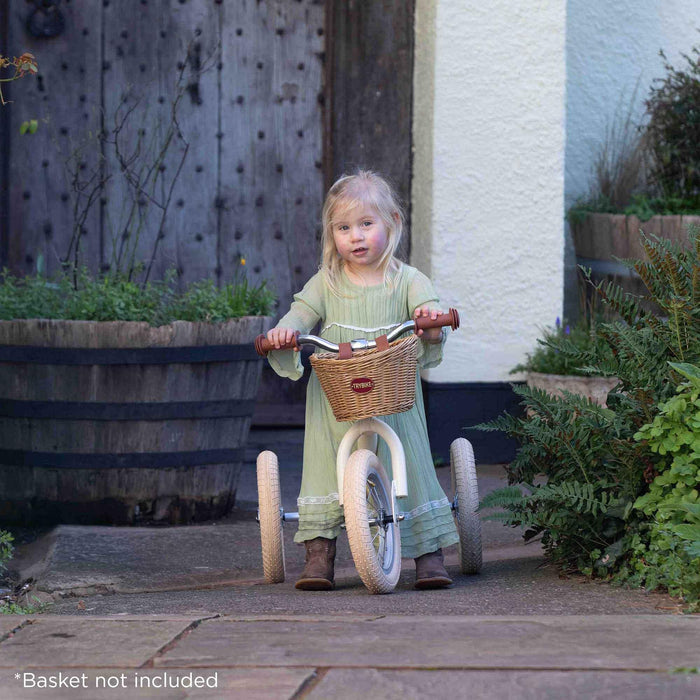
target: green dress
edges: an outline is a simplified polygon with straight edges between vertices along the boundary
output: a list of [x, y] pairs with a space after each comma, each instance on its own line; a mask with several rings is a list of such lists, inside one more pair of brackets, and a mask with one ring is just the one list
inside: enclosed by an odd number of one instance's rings
[[[294, 298], [290, 311], [278, 322], [278, 327], [297, 329], [305, 335], [321, 320], [321, 336], [335, 343], [347, 342], [356, 338], [373, 339], [412, 317], [416, 307], [424, 305], [438, 309], [438, 298], [430, 280], [415, 268], [404, 264], [396, 275], [393, 288], [387, 288], [382, 284], [364, 287], [354, 284], [342, 272], [340, 287], [343, 297], [335, 296], [328, 287], [321, 272], [314, 275]], [[408, 495], [397, 502], [406, 519], [400, 523], [402, 556], [411, 559], [457, 542], [458, 537], [449, 502], [437, 480], [429, 444], [419, 375], [416, 371], [416, 403], [410, 411], [381, 417], [397, 434], [405, 447]], [[344, 514], [339, 506], [336, 472], [336, 451], [351, 422], [337, 422], [316, 375], [312, 370], [307, 392], [302, 483], [298, 500], [299, 526], [294, 541], [301, 542], [317, 537], [336, 538], [340, 532]], [[268, 354], [270, 365], [281, 376], [297, 381], [303, 373], [299, 352], [275, 351]], [[443, 330], [443, 344], [419, 342], [418, 368], [434, 367], [442, 361], [442, 348], [446, 335]], [[388, 446], [380, 438], [378, 455], [391, 479], [391, 461]]]

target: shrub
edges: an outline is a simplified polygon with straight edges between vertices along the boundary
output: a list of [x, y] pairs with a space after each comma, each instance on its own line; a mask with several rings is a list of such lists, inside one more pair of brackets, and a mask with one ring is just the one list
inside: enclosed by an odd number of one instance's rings
[[691, 55], [684, 54], [685, 64], [684, 69], [676, 69], [670, 65], [664, 53], [659, 52], [664, 60], [665, 77], [656, 80], [646, 104], [649, 120], [646, 130], [647, 141], [653, 157], [650, 176], [665, 198], [676, 197], [700, 205], [700, 50], [695, 46]]
[[557, 317], [554, 327], [549, 327], [542, 330], [542, 338], [537, 340], [538, 346], [533, 352], [527, 354], [525, 363], [519, 364], [511, 370], [511, 374], [518, 372], [533, 372], [553, 374], [584, 376], [588, 374], [580, 365], [580, 361], [574, 359], [570, 354], [560, 352], [558, 346], [562, 341], [566, 341], [571, 345], [576, 347], [580, 353], [592, 352], [594, 344], [599, 343], [595, 331], [595, 324], [584, 318], [573, 326], [563, 323]]
[[[609, 393], [606, 409], [572, 393], [557, 398], [527, 387], [513, 387], [527, 410], [522, 418], [505, 415], [478, 428], [503, 431], [521, 442], [515, 459], [507, 468], [509, 484], [525, 486], [498, 491], [484, 499], [481, 507], [502, 506], [505, 510], [500, 516], [507, 524], [524, 526], [526, 540], [540, 535], [547, 554], [565, 569], [606, 576], [626, 571], [629, 576], [640, 547], [661, 547], [650, 538], [651, 516], [638, 506], [655, 478], [658, 460], [643, 441], [635, 438], [673, 396], [680, 377], [673, 363], [700, 364], [700, 238], [697, 230], [690, 231], [691, 249], [685, 250], [665, 239], [643, 237], [642, 242], [650, 262], [630, 262], [648, 288], [647, 298], [662, 310], [659, 316], [641, 308], [638, 300], [610, 282], [595, 285], [596, 293], [619, 318], [596, 325], [597, 344], [583, 351], [565, 338], [551, 344], [589, 373], [618, 377], [619, 385]], [[676, 534], [673, 546], [674, 557], [685, 557], [689, 521]], [[546, 476], [546, 484], [535, 484], [538, 475]]]
[[575, 225], [592, 212], [634, 215], [644, 222], [655, 215], [700, 214], [700, 48], [693, 47], [690, 55], [684, 55], [685, 65], [677, 70], [668, 61], [664, 53], [660, 52], [664, 62], [665, 76], [654, 81], [645, 104], [647, 124], [636, 126], [632, 123], [632, 105], [623, 119], [616, 117], [596, 155], [594, 171], [595, 177], [589, 196], [579, 200], [569, 209], [568, 218]]
[[195, 282], [180, 294], [175, 291], [175, 273], [171, 270], [163, 281], [138, 284], [121, 275], [112, 273], [95, 278], [83, 267], [74, 279], [72, 274], [65, 274], [49, 279], [39, 274], [18, 279], [5, 271], [0, 276], [0, 319], [38, 318], [104, 321], [143, 321], [155, 326], [164, 325], [176, 320], [217, 322], [248, 315], [270, 315], [275, 296], [263, 281], [260, 285], [251, 285], [242, 277], [218, 289], [211, 280]]
[[659, 411], [652, 422], [646, 424], [633, 436], [657, 456], [653, 469], [655, 476], [647, 492], [636, 500], [634, 507], [649, 517], [645, 537], [633, 535], [630, 545], [635, 555], [618, 576], [633, 578], [637, 582], [652, 588], [661, 585], [693, 604], [700, 603], [700, 568], [696, 565], [700, 554], [700, 504], [698, 490], [700, 486], [700, 369], [692, 365], [672, 362], [673, 369], [688, 380], [678, 387], [676, 395], [659, 405]]

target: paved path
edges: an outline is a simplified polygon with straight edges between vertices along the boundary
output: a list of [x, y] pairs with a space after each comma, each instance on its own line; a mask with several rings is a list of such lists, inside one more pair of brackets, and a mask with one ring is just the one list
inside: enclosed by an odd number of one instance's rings
[[[700, 646], [700, 618], [689, 616], [383, 616], [185, 616], [179, 615], [95, 618], [65, 616], [5, 617], [0, 622], [0, 698], [238, 698], [271, 700], [278, 698], [513, 698], [691, 698], [700, 695], [700, 676], [675, 670], [696, 665]], [[48, 690], [39, 685], [62, 683], [73, 686]]]
[[[15, 565], [38, 580], [36, 591], [53, 602], [46, 615], [0, 617], [0, 698], [354, 698], [574, 698], [686, 698], [700, 696], [700, 675], [674, 670], [700, 667], [700, 616], [680, 616], [678, 605], [667, 596], [588, 582], [580, 577], [562, 578], [544, 559], [537, 545], [524, 545], [517, 531], [484, 521], [484, 566], [480, 576], [459, 576], [455, 547], [447, 550], [447, 566], [456, 578], [451, 590], [413, 591], [413, 561], [405, 560], [398, 588], [391, 596], [369, 596], [355, 572], [345, 536], [339, 542], [336, 591], [300, 592], [292, 585], [303, 564], [303, 549], [292, 544], [293, 527], [285, 528], [288, 581], [272, 586], [262, 581], [258, 528], [253, 516], [256, 499], [253, 458], [274, 436], [281, 459], [284, 508], [293, 509], [300, 476], [301, 433], [292, 431], [271, 434], [255, 433], [239, 487], [237, 511], [227, 520], [192, 527], [128, 528], [61, 526], [24, 550]], [[479, 466], [482, 494], [504, 483], [500, 466]], [[437, 475], [447, 487], [450, 469], [440, 468]], [[52, 690], [40, 686], [43, 682], [75, 685]]]

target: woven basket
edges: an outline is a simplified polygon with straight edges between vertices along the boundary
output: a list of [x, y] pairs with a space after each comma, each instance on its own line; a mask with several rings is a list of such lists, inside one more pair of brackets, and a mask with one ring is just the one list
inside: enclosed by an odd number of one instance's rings
[[312, 354], [310, 360], [330, 404], [337, 421], [354, 421], [366, 418], [409, 411], [415, 402], [418, 336], [412, 335], [406, 338], [389, 343], [389, 349], [356, 351], [351, 359], [339, 359], [335, 353]]

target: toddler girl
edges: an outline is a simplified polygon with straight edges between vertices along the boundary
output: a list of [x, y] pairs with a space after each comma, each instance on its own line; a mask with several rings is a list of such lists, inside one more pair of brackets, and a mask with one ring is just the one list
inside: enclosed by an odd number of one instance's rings
[[[391, 330], [410, 317], [439, 315], [438, 298], [428, 277], [394, 257], [403, 230], [403, 215], [392, 190], [385, 180], [372, 172], [360, 171], [355, 175], [341, 177], [329, 190], [322, 212], [322, 261], [320, 269], [294, 297], [291, 309], [266, 336], [279, 350], [281, 343], [290, 342], [295, 329], [306, 335], [321, 320], [320, 336], [337, 344], [359, 338], [372, 339]], [[298, 503], [299, 527], [294, 541], [306, 544], [306, 566], [295, 588], [306, 590], [333, 589], [335, 544], [344, 515], [339, 505], [336, 472], [336, 451], [350, 423], [337, 422], [316, 375], [312, 370], [307, 392], [303, 471]], [[449, 502], [437, 481], [429, 445], [419, 376], [416, 372], [416, 403], [410, 411], [381, 417], [398, 435], [405, 449], [409, 494], [400, 503], [406, 518], [400, 523], [402, 555], [416, 560], [416, 589], [444, 587], [453, 583], [443, 565], [442, 548], [459, 541]], [[420, 337], [418, 363], [423, 369], [440, 364], [445, 336], [440, 327], [417, 332]], [[298, 352], [273, 351], [268, 354], [269, 363], [280, 376], [298, 380], [303, 371]], [[390, 452], [380, 439], [378, 457], [391, 475]]]

